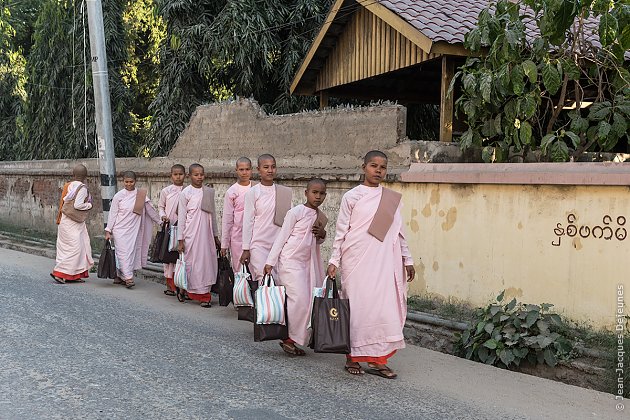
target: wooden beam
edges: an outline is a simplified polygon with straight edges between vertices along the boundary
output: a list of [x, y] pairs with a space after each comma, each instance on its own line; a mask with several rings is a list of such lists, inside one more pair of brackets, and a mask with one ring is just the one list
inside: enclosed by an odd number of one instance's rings
[[440, 92], [440, 134], [439, 138], [441, 142], [452, 142], [453, 120], [453, 112], [454, 106], [453, 93], [448, 94], [448, 89], [453, 78], [454, 74], [454, 66], [453, 59], [448, 56], [442, 56], [442, 72]]
[[467, 50], [462, 44], [451, 44], [447, 42], [443, 41], [438, 41], [433, 44], [430, 53], [435, 54], [447, 54], [449, 55], [466, 57], [475, 55], [471, 51]]
[[357, 0], [358, 3], [377, 16], [425, 51], [430, 53], [432, 44], [432, 40], [423, 34], [402, 18], [378, 2], [371, 0]]
[[319, 92], [319, 109], [321, 110], [327, 108], [329, 105], [329, 95], [328, 91], [324, 90], [323, 90]]
[[293, 80], [290, 88], [290, 92], [293, 93], [301, 79], [303, 74], [308, 67], [320, 44], [324, 38], [337, 15], [345, 0], [336, 0], [325, 20], [324, 24], [312, 44], [307, 54]]

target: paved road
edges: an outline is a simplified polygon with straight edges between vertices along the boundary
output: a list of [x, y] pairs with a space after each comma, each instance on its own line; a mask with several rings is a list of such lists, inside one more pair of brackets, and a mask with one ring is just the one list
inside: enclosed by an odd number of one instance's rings
[[237, 320], [233, 308], [214, 307], [207, 309], [164, 296], [161, 285], [142, 281], [131, 291], [94, 277], [84, 284], [57, 285], [47, 276], [54, 261], [0, 248], [0, 419], [72, 418], [133, 418], [312, 419], [451, 419], [592, 418], [605, 419], [622, 418], [623, 413], [616, 412], [614, 399], [609, 395], [485, 366], [413, 346], [400, 352], [391, 364], [401, 374], [397, 380], [387, 380], [368, 375], [353, 378], [342, 370], [343, 356], [310, 354], [302, 358], [284, 356], [276, 342], [253, 343], [251, 324]]

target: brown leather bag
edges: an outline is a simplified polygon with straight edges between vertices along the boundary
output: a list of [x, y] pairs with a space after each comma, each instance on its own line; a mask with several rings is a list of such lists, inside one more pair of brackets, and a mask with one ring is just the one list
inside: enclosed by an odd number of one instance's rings
[[74, 192], [74, 197], [72, 200], [64, 201], [62, 206], [61, 213], [73, 221], [78, 223], [82, 223], [86, 221], [88, 216], [89, 210], [79, 210], [74, 207], [75, 201], [77, 196], [80, 189], [86, 187], [82, 183]]

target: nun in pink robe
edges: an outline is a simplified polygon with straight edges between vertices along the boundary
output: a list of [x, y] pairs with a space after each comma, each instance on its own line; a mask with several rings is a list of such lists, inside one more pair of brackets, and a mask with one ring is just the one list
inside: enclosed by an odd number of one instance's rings
[[216, 217], [214, 213], [204, 211], [201, 207], [204, 188], [211, 189], [207, 187], [199, 188], [190, 185], [183, 189], [179, 197], [178, 218], [178, 240], [184, 240], [184, 260], [186, 264], [186, 270], [188, 287], [187, 291], [190, 298], [208, 304], [211, 300], [210, 290], [212, 285], [216, 283], [218, 269], [217, 252], [214, 238], [217, 230]]
[[[158, 208], [160, 218], [167, 217], [172, 225], [177, 222], [177, 212], [179, 201], [179, 195], [183, 189], [183, 186], [179, 186], [172, 184], [163, 189], [160, 194]], [[166, 280], [167, 289], [171, 291], [176, 291], [173, 278], [174, 276], [174, 270], [175, 264], [163, 264], [163, 269]]]
[[318, 216], [318, 211], [300, 204], [287, 212], [281, 230], [274, 243], [265, 264], [276, 268], [277, 275], [274, 279], [277, 285], [282, 285], [286, 288], [289, 337], [295, 343], [304, 346], [308, 343], [310, 336], [308, 330], [309, 317], [311, 308], [313, 287], [321, 283], [324, 274], [319, 242], [311, 230]]
[[117, 192], [113, 197], [105, 231], [110, 232], [113, 239], [117, 263], [118, 276], [128, 283], [133, 279], [134, 270], [138, 270], [147, 265], [148, 250], [152, 234], [152, 223], [160, 224], [160, 217], [153, 207], [149, 198], [145, 196], [144, 203], [140, 214], [136, 214], [134, 210], [138, 189], [131, 190], [123, 189]]
[[243, 220], [245, 204], [245, 196], [252, 186], [252, 183], [246, 186], [241, 185], [237, 182], [228, 189], [225, 194], [222, 221], [222, 232], [221, 241], [222, 247], [230, 250], [232, 267], [235, 272], [240, 269], [240, 264], [239, 260], [243, 249]]
[[342, 295], [349, 299], [351, 314], [350, 324], [351, 352], [347, 359], [352, 362], [365, 362], [384, 364], [397, 350], [405, 347], [403, 331], [407, 310], [407, 285], [404, 265], [414, 265], [404, 236], [399, 203], [390, 226], [382, 242], [368, 232], [379, 206], [383, 190], [383, 186], [373, 187], [360, 185], [345, 193], [342, 199], [336, 229], [336, 234], [329, 263], [341, 268]]
[[[76, 222], [69, 218], [64, 214], [60, 213], [60, 219], [58, 227], [58, 232], [56, 244], [56, 264], [52, 272], [52, 276], [68, 281], [83, 281], [82, 279], [89, 277], [89, 270], [93, 265], [92, 253], [89, 235], [85, 222]], [[71, 181], [66, 188], [68, 193], [62, 198], [62, 203], [70, 201], [74, 199], [74, 208], [78, 210], [88, 210], [92, 208], [91, 198], [86, 185], [79, 181]]]
[[[278, 225], [276, 218], [276, 202], [277, 188], [283, 188], [290, 191], [287, 187], [280, 186], [274, 183], [272, 186], [266, 186], [259, 183], [252, 187], [245, 195], [245, 204], [243, 224], [243, 250], [250, 250], [249, 266], [253, 279], [260, 281], [263, 276], [263, 272], [265, 263], [275, 240], [280, 231], [282, 220]], [[290, 207], [290, 198], [289, 201], [287, 211]], [[283, 206], [287, 203], [282, 203]]]

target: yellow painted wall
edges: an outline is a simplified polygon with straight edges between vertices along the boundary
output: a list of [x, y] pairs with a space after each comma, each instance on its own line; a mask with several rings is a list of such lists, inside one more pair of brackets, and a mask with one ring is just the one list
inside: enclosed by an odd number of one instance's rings
[[[618, 284], [624, 284], [630, 290], [628, 267], [630, 238], [617, 239], [615, 232], [623, 237], [626, 228], [630, 231], [630, 191], [627, 187], [581, 186], [407, 183], [397, 183], [389, 185], [403, 194], [403, 211], [410, 247], [415, 258], [418, 277], [411, 285], [410, 294], [428, 293], [467, 301], [474, 305], [485, 305], [504, 289], [509, 298], [515, 297], [525, 303], [553, 303], [557, 311], [576, 321], [586, 321], [597, 327], [614, 328]], [[574, 226], [579, 230], [574, 237], [567, 236], [568, 217], [575, 214]], [[579, 229], [582, 225], [596, 230], [585, 238], [581, 237]], [[558, 247], [558, 237], [553, 229], [565, 229]], [[585, 237], [588, 231], [584, 226], [581, 233]], [[605, 240], [612, 233], [612, 239]]]

